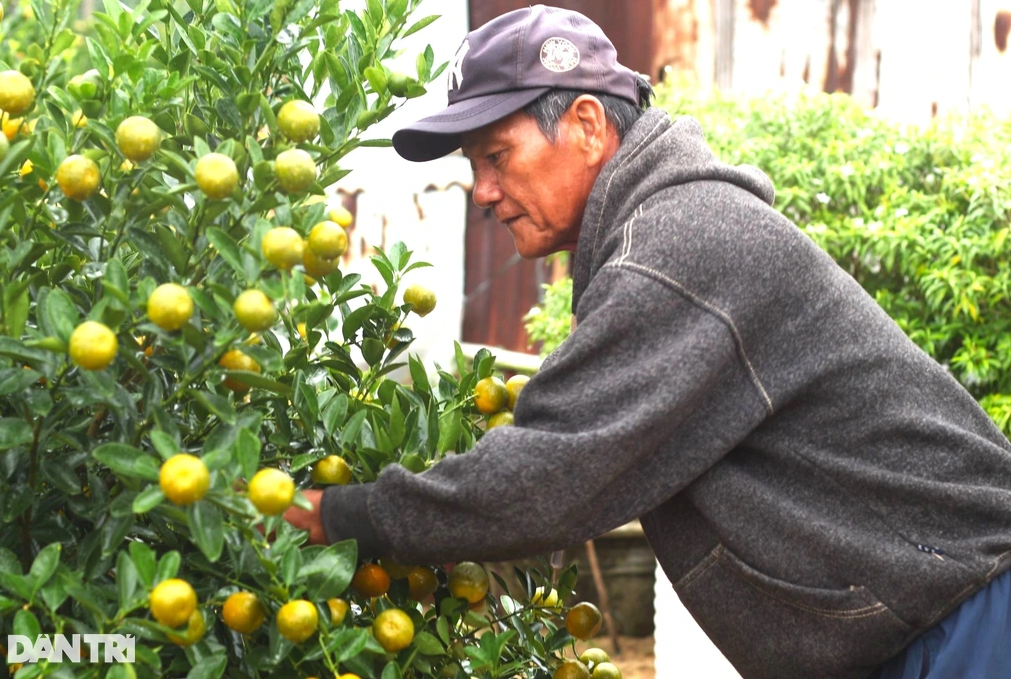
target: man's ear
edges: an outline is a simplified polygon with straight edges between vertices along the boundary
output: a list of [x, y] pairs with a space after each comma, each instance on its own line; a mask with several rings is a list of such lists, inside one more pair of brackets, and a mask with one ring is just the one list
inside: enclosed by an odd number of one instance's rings
[[570, 133], [574, 135], [577, 148], [584, 153], [587, 165], [591, 166], [600, 165], [612, 140], [609, 138], [616, 134], [608, 124], [603, 104], [593, 95], [585, 94], [578, 97], [568, 109], [569, 121], [571, 126]]

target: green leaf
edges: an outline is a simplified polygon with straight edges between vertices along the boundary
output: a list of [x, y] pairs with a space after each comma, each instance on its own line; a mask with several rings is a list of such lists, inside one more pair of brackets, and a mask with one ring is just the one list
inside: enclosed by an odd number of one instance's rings
[[154, 233], [161, 248], [162, 256], [166, 258], [177, 271], [184, 271], [188, 260], [188, 254], [176, 233], [163, 224], [155, 224], [154, 229]]
[[254, 359], [259, 364], [264, 371], [271, 372], [277, 372], [284, 369], [284, 362], [280, 353], [277, 349], [266, 346], [244, 345], [241, 350]]
[[224, 539], [224, 532], [221, 514], [217, 507], [208, 502], [199, 501], [188, 506], [187, 511], [191, 535], [195, 542], [209, 561], [213, 563], [217, 561], [222, 552]]
[[306, 453], [295, 456], [292, 460], [289, 468], [290, 472], [294, 472], [309, 466], [317, 460], [319, 456], [314, 453]]
[[[361, 653], [368, 646], [370, 641], [374, 641], [368, 630], [360, 628], [341, 628], [331, 633], [327, 646], [329, 651], [333, 656], [334, 662], [339, 664], [348, 663], [348, 669], [354, 669], [353, 663], [359, 659]], [[322, 650], [314, 649], [319, 651], [318, 657], [322, 656]], [[306, 657], [311, 656], [309, 652]]]
[[323, 408], [322, 417], [325, 431], [330, 435], [335, 434], [343, 423], [346, 417], [348, 406], [348, 399], [347, 395], [342, 393], [328, 401]]
[[465, 355], [459, 342], [455, 341], [454, 340], [455, 356], [457, 371], [461, 376], [467, 374], [471, 370]]
[[341, 432], [339, 440], [342, 448], [348, 448], [355, 442], [361, 429], [363, 423], [368, 413], [366, 410], [360, 410], [350, 418]]
[[61, 549], [61, 543], [53, 543], [39, 551], [33, 562], [29, 572], [28, 577], [32, 584], [32, 594], [36, 592], [49, 581], [59, 564]]
[[[233, 452], [231, 443], [223, 447], [211, 450], [203, 455], [202, 459], [209, 471], [221, 470], [233, 462]], [[205, 445], [209, 445], [211, 438], [205, 439]]]
[[443, 645], [436, 637], [425, 631], [420, 631], [414, 636], [413, 644], [422, 654], [429, 655], [441, 655], [445, 654], [445, 649]]
[[118, 0], [103, 0], [103, 4], [105, 11], [114, 22], [118, 22], [120, 16], [124, 13], [124, 9], [120, 4]]
[[462, 411], [458, 408], [452, 408], [441, 415], [439, 419], [439, 436], [437, 448], [438, 453], [444, 453], [450, 450], [454, 449], [462, 431]]
[[408, 4], [408, 0], [389, 0], [387, 4], [387, 12], [392, 20], [397, 20], [404, 16]]
[[0, 354], [19, 361], [35, 365], [42, 364], [47, 364], [51, 359], [51, 355], [48, 351], [25, 346], [20, 340], [4, 337], [0, 337]]
[[[105, 679], [136, 679], [136, 672], [130, 664], [117, 664], [111, 666], [108, 672], [105, 676]], [[139, 652], [136, 653], [139, 657]]]
[[107, 443], [95, 449], [92, 453], [93, 457], [119, 475], [127, 477], [143, 479], [149, 481], [158, 481], [159, 477], [160, 466], [157, 459], [132, 446], [118, 443]]
[[290, 386], [259, 374], [247, 371], [230, 371], [224, 371], [224, 377], [254, 388], [263, 389], [280, 395], [287, 396], [293, 392]]
[[174, 438], [161, 430], [157, 430], [150, 433], [150, 438], [153, 445], [163, 460], [167, 460], [174, 456], [180, 452], [179, 447]]
[[403, 675], [399, 666], [396, 662], [392, 661], [385, 666], [380, 679], [402, 679]]
[[409, 364], [409, 369], [413, 385], [414, 392], [420, 392], [424, 394], [431, 394], [431, 388], [424, 365], [414, 354], [408, 356]]
[[45, 481], [50, 484], [55, 488], [69, 495], [76, 495], [82, 493], [81, 481], [73, 467], [65, 464], [46, 464], [41, 466], [42, 475]]
[[148, 588], [153, 587], [156, 567], [155, 553], [153, 549], [144, 543], [136, 541], [131, 541], [129, 545], [129, 551], [140, 580], [145, 587]]
[[384, 72], [381, 68], [373, 67], [365, 68], [364, 74], [371, 86], [374, 92], [381, 94], [387, 89], [387, 80]]
[[369, 366], [374, 366], [381, 361], [386, 350], [384, 343], [380, 340], [375, 338], [367, 338], [363, 340], [361, 347], [363, 356]]
[[106, 518], [99, 531], [100, 536], [101, 552], [103, 558], [109, 557], [119, 549], [128, 534], [133, 527], [133, 515], [129, 514], [125, 516], [117, 516], [111, 514]]
[[103, 284], [107, 291], [111, 292], [119, 301], [126, 305], [129, 305], [129, 295], [130, 287], [126, 271], [123, 265], [119, 260], [114, 258], [107, 262], [103, 279]]
[[12, 284], [9, 291], [4, 292], [4, 324], [8, 335], [18, 337], [22, 335], [26, 326], [29, 313], [30, 297], [27, 287], [16, 290]]
[[487, 348], [481, 348], [476, 354], [473, 363], [478, 379], [483, 379], [492, 375], [495, 363], [495, 358]]
[[181, 558], [178, 551], [173, 550], [163, 555], [159, 561], [156, 572], [155, 583], [159, 583], [167, 579], [173, 578], [178, 572], [180, 566]]
[[348, 341], [352, 340], [367, 320], [377, 312], [377, 307], [367, 304], [353, 311], [345, 317], [342, 327], [342, 331], [344, 340]]
[[162, 503], [165, 497], [159, 486], [153, 485], [143, 490], [133, 499], [132, 506], [132, 512], [136, 514], [142, 514], [150, 511]]
[[60, 289], [55, 289], [50, 291], [46, 299], [45, 306], [46, 319], [53, 332], [64, 342], [69, 342], [70, 336], [80, 320], [80, 316], [76, 307], [67, 293]]
[[[336, 165], [333, 165], [326, 170], [320, 177], [318, 181], [321, 187], [325, 188], [330, 186], [338, 181], [351, 172], [347, 169], [343, 169]], [[364, 146], [367, 144], [363, 143], [360, 145]]]
[[92, 66], [98, 71], [104, 80], [108, 80], [112, 66], [111, 60], [104, 48], [99, 42], [90, 37], [86, 37], [86, 43]]
[[24, 513], [32, 505], [34, 498], [34, 494], [30, 485], [24, 484], [20, 484], [8, 489], [3, 509], [3, 522], [10, 522]]
[[301, 551], [296, 548], [291, 548], [286, 551], [275, 543], [273, 550], [275, 554], [282, 553], [281, 564], [281, 578], [285, 585], [292, 587], [298, 578], [298, 574], [302, 564], [302, 560]]
[[421, 30], [435, 21], [441, 16], [439, 15], [430, 15], [432, 16], [427, 16], [419, 20], [410, 26], [400, 37], [405, 38]]
[[236, 436], [236, 455], [245, 478], [250, 480], [258, 469], [259, 465], [261, 450], [261, 443], [259, 437], [254, 433], [246, 429], [241, 429]]
[[126, 551], [120, 551], [117, 556], [116, 568], [114, 580], [117, 584], [120, 610], [124, 611], [128, 610], [133, 599], [138, 582], [138, 573], [130, 556]]
[[[233, 407], [226, 398], [209, 392], [190, 389], [188, 393], [205, 408], [224, 422], [228, 424], [234, 424], [236, 419], [236, 414]], [[241, 374], [242, 370], [236, 373]]]
[[22, 635], [34, 640], [41, 634], [41, 627], [35, 615], [29, 610], [22, 609], [17, 611], [14, 617], [13, 628], [13, 633], [17, 635]]
[[22, 575], [22, 568], [19, 559], [13, 552], [8, 549], [0, 547], [0, 574], [11, 574]]
[[441, 616], [437, 619], [436, 627], [439, 637], [446, 646], [450, 643], [449, 622], [446, 616]]
[[222, 258], [241, 278], [245, 278], [245, 270], [238, 246], [232, 238], [220, 228], [216, 227], [212, 227], [207, 230], [206, 236], [208, 240], [218, 252]]
[[186, 676], [186, 679], [220, 679], [223, 675], [228, 663], [228, 657], [223, 653], [220, 654], [205, 656], [195, 664]]
[[33, 434], [32, 429], [28, 422], [14, 418], [2, 418], [0, 421], [0, 451], [27, 444], [33, 442]]
[[353, 576], [357, 561], [357, 543], [353, 540], [346, 540], [330, 545], [320, 552], [310, 561], [302, 565], [298, 572], [298, 580], [306, 583], [306, 599], [320, 601], [339, 596], [346, 590]]
[[0, 587], [23, 600], [28, 601], [33, 598], [32, 588], [27, 577], [18, 574], [10, 573], [0, 573]]
[[414, 473], [420, 473], [427, 470], [428, 466], [422, 457], [415, 453], [410, 453], [402, 456], [399, 462], [403, 467]]
[[318, 401], [315, 388], [304, 381], [302, 374], [298, 375], [296, 384], [298, 388], [294, 391], [293, 398], [293, 402], [304, 422], [308, 425], [316, 422], [319, 418], [319, 410]]
[[409, 260], [410, 254], [404, 241], [396, 241], [390, 248], [388, 255], [389, 260], [395, 267], [399, 271], [403, 270]]
[[398, 397], [395, 394], [391, 402], [390, 413], [389, 434], [391, 443], [394, 448], [399, 447], [403, 441], [406, 434], [407, 433], [405, 419], [402, 413]]

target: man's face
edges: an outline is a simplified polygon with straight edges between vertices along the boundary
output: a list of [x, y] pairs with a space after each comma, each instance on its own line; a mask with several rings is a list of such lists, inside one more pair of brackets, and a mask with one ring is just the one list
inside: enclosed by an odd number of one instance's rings
[[510, 230], [518, 253], [525, 258], [537, 258], [562, 250], [575, 251], [586, 202], [599, 168], [586, 164], [586, 131], [570, 109], [559, 122], [557, 138], [553, 142], [545, 137], [534, 119], [522, 111], [463, 136], [461, 149], [470, 162], [475, 175], [473, 200], [479, 207], [492, 209], [496, 218]]

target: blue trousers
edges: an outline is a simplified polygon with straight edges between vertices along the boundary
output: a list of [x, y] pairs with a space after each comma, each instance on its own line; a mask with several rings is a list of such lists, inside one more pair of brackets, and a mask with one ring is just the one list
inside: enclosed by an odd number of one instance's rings
[[1011, 679], [1011, 571], [1006, 571], [956, 609], [938, 624], [913, 641], [904, 651], [881, 666], [870, 679]]

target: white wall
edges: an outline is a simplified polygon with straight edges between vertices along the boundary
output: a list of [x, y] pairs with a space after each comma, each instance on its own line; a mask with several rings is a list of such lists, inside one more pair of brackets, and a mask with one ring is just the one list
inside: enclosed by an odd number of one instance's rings
[[[453, 353], [453, 340], [461, 340], [464, 279], [464, 243], [467, 191], [472, 180], [469, 164], [458, 154], [427, 163], [411, 163], [400, 158], [392, 148], [362, 148], [349, 155], [343, 166], [353, 171], [334, 187], [337, 191], [357, 195], [357, 221], [350, 233], [349, 249], [355, 258], [347, 270], [361, 274], [365, 283], [382, 282], [369, 260], [373, 247], [387, 248], [399, 239], [414, 253], [413, 260], [430, 262], [433, 266], [409, 273], [406, 283], [421, 283], [435, 290], [438, 301], [436, 309], [423, 319], [412, 315], [406, 324], [417, 337], [410, 350], [426, 362], [436, 361], [447, 366]], [[442, 15], [438, 20], [400, 43], [403, 53], [389, 68], [414, 75], [416, 56], [430, 43], [435, 53], [435, 67], [450, 59], [467, 32], [469, 19], [466, 0], [425, 0], [412, 18], [416, 20], [428, 15]], [[366, 138], [390, 138], [397, 129], [418, 119], [437, 112], [446, 106], [446, 78], [444, 73], [428, 87], [428, 95], [408, 101], [401, 109], [367, 131]], [[350, 8], [360, 8], [365, 3], [359, 0], [345, 4]]]
[[654, 646], [656, 678], [677, 677], [698, 677], [708, 679], [741, 679], [739, 675], [696, 623], [680, 601], [664, 572], [657, 563], [655, 585]]

